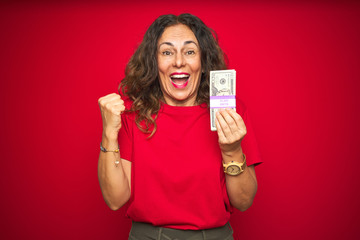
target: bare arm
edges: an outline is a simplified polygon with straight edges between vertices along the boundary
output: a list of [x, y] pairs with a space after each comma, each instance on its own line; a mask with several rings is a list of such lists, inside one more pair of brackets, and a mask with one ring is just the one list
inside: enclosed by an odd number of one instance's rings
[[[100, 151], [98, 166], [98, 176], [101, 189], [106, 204], [113, 210], [117, 210], [129, 200], [131, 192], [131, 162], [120, 158], [121, 152], [104, 152]], [[121, 119], [120, 115], [125, 109], [123, 102], [118, 94], [110, 94], [99, 99], [98, 101], [101, 112], [103, 123], [102, 146], [110, 151], [118, 149], [118, 133], [121, 127]]]
[[[244, 168], [246, 169], [240, 174], [236, 176], [231, 176], [226, 174], [226, 184], [227, 190], [231, 204], [235, 207], [241, 211], [247, 210], [252, 204], [257, 191], [257, 183], [254, 166], [252, 165]], [[226, 156], [225, 157], [223, 153], [223, 158], [224, 162], [229, 163], [227, 162], [234, 161], [243, 162], [242, 150], [240, 150], [239, 153], [235, 153], [230, 156]]]
[[[246, 127], [241, 116], [231, 109], [221, 111], [217, 113], [217, 127], [219, 139], [219, 143], [222, 153], [223, 160], [226, 164], [231, 161], [244, 162], [241, 144], [242, 140], [246, 134]], [[252, 204], [257, 191], [257, 183], [254, 165], [245, 168], [245, 169], [242, 173], [236, 176], [232, 176], [226, 175], [226, 185], [230, 201], [232, 205], [241, 211], [244, 211], [249, 208]]]

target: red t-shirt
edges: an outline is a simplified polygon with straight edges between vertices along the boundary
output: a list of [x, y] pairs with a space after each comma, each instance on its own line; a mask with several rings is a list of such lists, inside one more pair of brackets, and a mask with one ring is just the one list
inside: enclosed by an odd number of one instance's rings
[[[132, 161], [132, 169], [131, 196], [127, 214], [133, 221], [144, 222], [159, 226], [178, 229], [190, 229], [194, 230], [205, 229], [223, 226], [227, 223], [233, 210], [228, 197], [225, 182], [225, 175], [223, 171], [221, 153], [218, 143], [217, 132], [210, 131], [210, 117], [209, 110], [205, 104], [197, 106], [183, 107], [178, 107], [162, 104], [157, 120], [157, 130], [151, 138], [139, 130], [134, 121], [134, 113], [122, 113], [122, 127], [119, 134], [119, 142], [121, 158]], [[247, 165], [257, 164], [261, 162], [253, 131], [243, 104], [237, 100], [237, 111], [244, 119], [247, 129], [247, 133], [242, 142], [242, 148], [247, 157]]]

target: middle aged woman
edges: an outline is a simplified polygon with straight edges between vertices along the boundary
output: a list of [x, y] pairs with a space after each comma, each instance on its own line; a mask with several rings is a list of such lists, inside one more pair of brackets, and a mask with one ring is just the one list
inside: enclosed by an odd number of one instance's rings
[[[232, 230], [228, 222], [234, 207], [243, 212], [251, 206], [257, 190], [257, 183], [254, 166], [261, 161], [245, 106], [237, 98], [237, 111], [226, 109], [218, 112], [216, 118], [217, 132], [210, 131], [209, 96], [209, 74], [211, 70], [226, 69], [223, 53], [210, 29], [198, 17], [188, 14], [176, 15], [163, 15], [156, 19], [146, 32], [142, 42], [128, 63], [125, 77], [120, 86], [123, 97], [115, 93], [102, 97], [99, 101], [103, 122], [103, 131], [98, 170], [99, 181], [104, 199], [111, 209], [116, 210], [130, 200], [127, 215], [134, 222], [128, 239], [233, 239]], [[241, 167], [242, 172], [234, 176], [224, 173], [223, 166], [231, 162]]]

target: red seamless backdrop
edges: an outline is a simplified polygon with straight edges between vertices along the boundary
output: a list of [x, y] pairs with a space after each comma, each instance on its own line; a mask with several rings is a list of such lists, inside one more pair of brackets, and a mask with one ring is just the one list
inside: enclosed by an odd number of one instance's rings
[[198, 16], [218, 33], [220, 45], [228, 56], [231, 68], [237, 71], [237, 92], [249, 108], [261, 152], [265, 163], [256, 168], [259, 187], [253, 206], [245, 212], [236, 211], [231, 217], [236, 239], [359, 239], [359, 163], [359, 99], [358, 94], [360, 83], [360, 4], [355, 2], [297, 1], [293, 3], [257, 1], [238, 2], [225, 0], [201, 2], [184, 0], [180, 2], [165, 1], [120, 3], [113, 1], [69, 2], [33, 2], [1, 3], [0, 8], [0, 79], [1, 121], [0, 210], [1, 216], [0, 239], [127, 239], [131, 221], [125, 217], [125, 208], [114, 212], [108, 208], [102, 198], [97, 178], [97, 161], [101, 136], [101, 119], [97, 103], [99, 97], [117, 90], [118, 83], [123, 78], [125, 65], [140, 42], [145, 31], [155, 18], [163, 14], [189, 12]]

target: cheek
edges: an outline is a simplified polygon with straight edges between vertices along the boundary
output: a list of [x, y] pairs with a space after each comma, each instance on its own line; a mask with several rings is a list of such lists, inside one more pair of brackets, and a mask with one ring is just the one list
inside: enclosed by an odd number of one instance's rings
[[201, 73], [201, 61], [200, 57], [196, 57], [198, 58], [193, 59], [192, 64], [191, 62], [192, 70], [195, 72], [200, 71]]
[[193, 73], [195, 73], [196, 74], [198, 78], [200, 78], [202, 69], [201, 68], [201, 62], [199, 61], [194, 61], [192, 65], [191, 64]]
[[167, 83], [165, 75], [159, 70], [159, 81], [161, 86], [165, 87], [166, 83]]
[[165, 75], [167, 74], [168, 67], [168, 63], [167, 65], [166, 61], [158, 61], [158, 70], [160, 74]]
[[163, 78], [165, 73], [165, 69], [162, 63], [158, 61], [157, 68], [158, 66], [158, 72], [160, 79], [161, 81], [162, 79]]
[[160, 65], [158, 65], [158, 69], [159, 81], [161, 86], [164, 87], [168, 84], [166, 72]]

